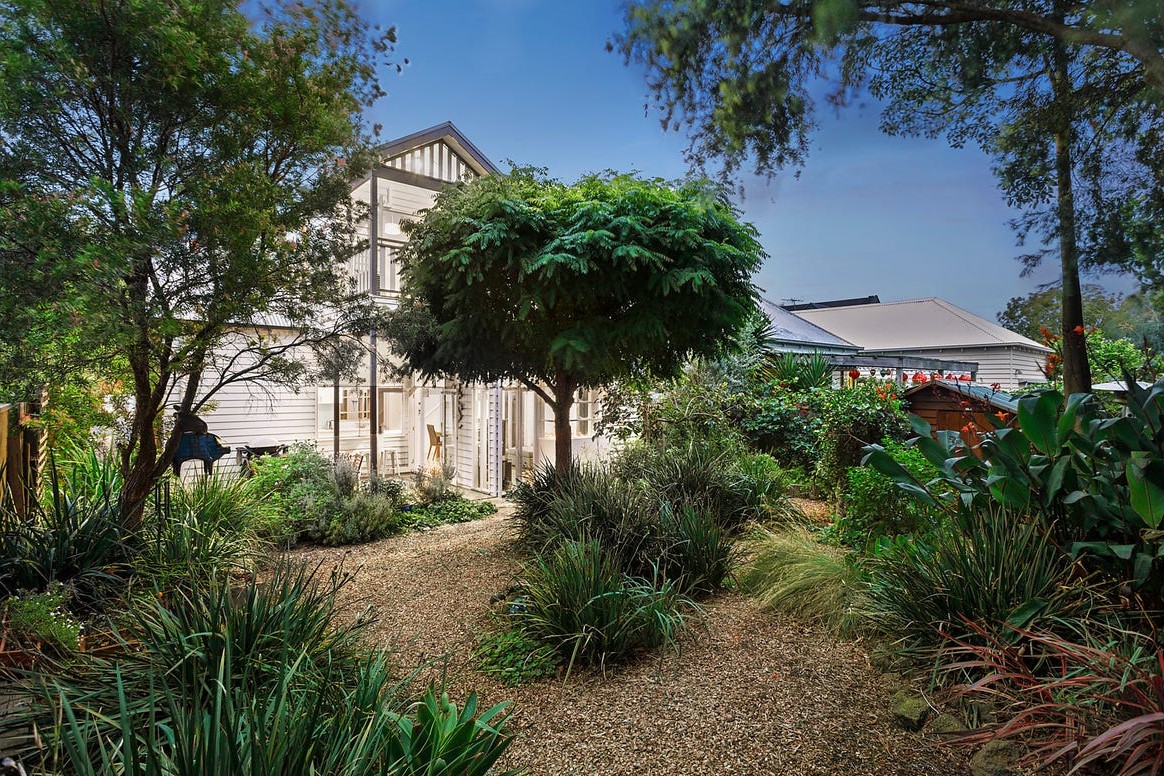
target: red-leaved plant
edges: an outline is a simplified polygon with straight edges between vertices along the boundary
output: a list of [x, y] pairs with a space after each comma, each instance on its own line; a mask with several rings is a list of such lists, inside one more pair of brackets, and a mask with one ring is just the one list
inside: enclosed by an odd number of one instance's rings
[[1030, 760], [1042, 765], [1065, 759], [1074, 774], [1093, 766], [1120, 776], [1164, 773], [1164, 650], [1155, 644], [1149, 651], [1132, 650], [1130, 656], [1085, 637], [1081, 643], [1048, 632], [1029, 630], [1009, 625], [993, 628], [967, 621], [971, 634], [965, 638], [948, 637], [946, 670], [981, 677], [956, 689], [959, 695], [990, 698], [1000, 704], [1007, 721], [957, 738], [958, 742], [975, 743], [998, 738], [1019, 737], [1030, 746]]

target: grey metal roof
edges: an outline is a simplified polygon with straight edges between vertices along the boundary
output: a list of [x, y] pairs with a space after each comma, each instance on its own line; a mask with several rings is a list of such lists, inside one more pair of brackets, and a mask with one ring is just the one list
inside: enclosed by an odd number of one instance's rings
[[1017, 413], [1018, 407], [1018, 399], [1010, 394], [1000, 390], [994, 390], [990, 386], [972, 382], [944, 379], [938, 379], [924, 384], [915, 386], [904, 392], [902, 397], [906, 399], [912, 394], [932, 385], [938, 385], [967, 398], [983, 402], [1006, 412]]
[[796, 346], [802, 350], [818, 350], [824, 353], [855, 353], [861, 348], [845, 340], [766, 299], [760, 299], [759, 306], [772, 323], [768, 333], [769, 337], [778, 344]]
[[838, 334], [870, 351], [914, 351], [926, 349], [939, 350], [952, 348], [1014, 346], [1043, 353], [1051, 352], [1049, 348], [941, 299], [932, 297], [894, 302], [810, 309], [797, 312], [801, 317]]

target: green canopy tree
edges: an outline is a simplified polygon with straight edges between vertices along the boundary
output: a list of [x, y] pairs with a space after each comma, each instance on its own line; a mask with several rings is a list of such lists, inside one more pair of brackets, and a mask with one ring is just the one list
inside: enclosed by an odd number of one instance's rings
[[[1063, 289], [1061, 319], [1067, 391], [1089, 389], [1085, 348], [1079, 276], [1080, 261], [1116, 265], [1133, 214], [1144, 225], [1146, 192], [1156, 191], [1161, 177], [1149, 170], [1159, 154], [1142, 152], [1156, 135], [1164, 93], [1164, 35], [1157, 1], [1137, 0], [1119, 4], [1036, 0], [999, 3], [992, 0], [737, 0], [730, 2], [643, 0], [627, 8], [627, 31], [615, 42], [628, 59], [647, 65], [648, 81], [667, 126], [686, 126], [692, 138], [690, 157], [697, 165], [721, 158], [728, 173], [750, 158], [761, 173], [804, 162], [813, 125], [814, 96], [825, 90], [828, 101], [841, 106], [863, 87], [887, 103], [882, 128], [894, 134], [945, 135], [954, 146], [974, 141], [995, 157], [998, 179], [1009, 203], [1025, 212], [1014, 224], [1021, 241], [1035, 234], [1042, 243], [1022, 258], [1028, 269], [1052, 251], [1060, 257]], [[1158, 235], [1141, 227], [1135, 236]]]
[[[392, 48], [395, 32], [372, 29], [342, 0], [275, 3], [249, 19], [234, 0], [174, 4], [168, 0], [0, 1], [0, 246], [6, 282], [0, 285], [0, 311], [20, 310], [0, 352], [17, 354], [24, 363], [75, 359], [88, 370], [116, 369], [131, 398], [131, 422], [119, 445], [125, 481], [121, 505], [128, 528], [139, 525], [145, 499], [176, 453], [181, 431], [163, 427], [167, 403], [183, 413], [195, 412], [227, 385], [256, 379], [294, 384], [306, 375], [305, 347], [366, 325], [370, 312], [340, 268], [361, 246], [353, 237], [349, 179], [373, 158], [359, 118], [361, 109], [383, 94], [376, 75]], [[42, 287], [7, 280], [44, 279]]]
[[[1000, 324], [1032, 340], [1041, 341], [1043, 329], [1056, 331], [1061, 315], [1061, 290], [1057, 285], [1022, 296], [1012, 297], [997, 317]], [[1082, 287], [1084, 316], [1091, 324], [1112, 338], [1126, 337], [1134, 330], [1135, 319], [1141, 314], [1140, 307], [1134, 300], [1119, 294], [1107, 292], [1101, 285], [1086, 284]]]
[[564, 471], [572, 462], [570, 415], [576, 389], [599, 386], [632, 374], [648, 372], [656, 377], [674, 376], [690, 356], [718, 353], [755, 310], [756, 292], [750, 278], [764, 257], [753, 227], [742, 222], [722, 190], [706, 182], [667, 183], [624, 175], [590, 176], [568, 186], [535, 169], [516, 169], [507, 175], [489, 176], [443, 190], [422, 220], [406, 227], [410, 239], [402, 254], [402, 300], [385, 333], [402, 360], [401, 370], [473, 381], [517, 380], [541, 397], [555, 412], [555, 466]]

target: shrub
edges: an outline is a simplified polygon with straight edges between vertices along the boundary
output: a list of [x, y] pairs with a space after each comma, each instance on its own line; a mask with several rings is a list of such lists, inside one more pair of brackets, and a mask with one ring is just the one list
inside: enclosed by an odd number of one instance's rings
[[756, 598], [762, 607], [791, 615], [802, 620], [818, 624], [843, 636], [852, 636], [860, 630], [864, 582], [861, 571], [851, 554], [839, 548], [823, 544], [803, 528], [785, 528], [775, 531], [761, 528], [748, 540], [745, 551], [749, 555], [739, 574], [741, 588]]
[[796, 392], [766, 384], [758, 386], [760, 390], [743, 399], [738, 411], [740, 428], [755, 447], [771, 454], [782, 467], [813, 470], [819, 457], [818, 438], [821, 422], [815, 410], [817, 391]]
[[982, 457], [965, 455], [963, 443], [956, 432], [938, 432], [933, 439], [928, 423], [914, 418], [918, 449], [940, 471], [939, 490], [917, 481], [880, 448], [870, 448], [869, 463], [896, 480], [901, 487], [954, 514], [984, 511], [996, 502], [1009, 510], [1028, 515], [1075, 557], [1082, 557], [1089, 566], [1151, 593], [1157, 606], [1164, 583], [1164, 532], [1158, 530], [1164, 520], [1164, 409], [1164, 380], [1145, 390], [1130, 380], [1126, 416], [1107, 417], [1091, 396], [1078, 393], [1065, 402], [1060, 392], [1044, 391], [1018, 399], [1018, 426], [987, 435], [980, 447]]
[[0, 598], [21, 591], [43, 591], [53, 581], [67, 584], [72, 589], [72, 604], [81, 611], [99, 608], [108, 597], [117, 595], [124, 584], [133, 547], [122, 528], [122, 517], [115, 494], [106, 490], [94, 495], [93, 490], [74, 498], [60, 485], [54, 468], [51, 472], [50, 496], [45, 504], [34, 503], [32, 516], [27, 518], [12, 511], [10, 503], [0, 506]]
[[367, 493], [358, 492], [339, 503], [338, 507], [309, 535], [326, 545], [343, 545], [363, 543], [374, 541], [399, 532], [406, 526], [406, 515], [398, 511], [397, 504], [388, 497]]
[[79, 648], [81, 624], [69, 614], [66, 608], [68, 589], [54, 582], [44, 593], [32, 593], [11, 597], [0, 603], [0, 621], [10, 639], [22, 644], [41, 648], [47, 652], [66, 655], [76, 652]]
[[[834, 534], [839, 541], [859, 549], [865, 547], [883, 537], [891, 537], [904, 534], [923, 534], [935, 528], [942, 514], [940, 510], [899, 488], [892, 478], [869, 467], [849, 468], [838, 499], [838, 518], [834, 525]], [[928, 482], [939, 473], [916, 448], [906, 446], [891, 440], [885, 440], [884, 450], [918, 481]]]
[[551, 645], [572, 666], [577, 660], [601, 666], [644, 650], [665, 646], [674, 648], [690, 617], [699, 612], [697, 605], [679, 593], [672, 581], [629, 577], [620, 571], [617, 560], [596, 542], [566, 542], [548, 557], [536, 557], [524, 575], [523, 584], [526, 594], [520, 624], [527, 632]]
[[1002, 510], [994, 510], [970, 517], [964, 526], [946, 525], [927, 541], [885, 542], [869, 563], [870, 580], [867, 593], [873, 620], [887, 633], [900, 638], [910, 647], [940, 644], [942, 633], [963, 636], [964, 621], [1005, 622], [1019, 627], [1070, 614], [1075, 604], [1072, 588], [1068, 585], [1072, 562], [1050, 542], [1039, 524]]
[[566, 474], [559, 475], [551, 464], [545, 463], [538, 467], [529, 483], [520, 483], [508, 495], [516, 504], [513, 516], [521, 543], [535, 552], [551, 552], [566, 541], [596, 540], [622, 563], [638, 568], [659, 556], [661, 533], [655, 512], [657, 507], [646, 498], [643, 489], [621, 480], [604, 467], [574, 463]]
[[415, 487], [419, 498], [422, 503], [428, 504], [437, 503], [448, 500], [461, 498], [461, 494], [454, 487], [455, 471], [451, 464], [444, 462], [441, 466], [424, 468], [417, 472], [415, 479]]
[[618, 470], [626, 479], [643, 481], [651, 493], [677, 511], [690, 508], [703, 512], [729, 530], [734, 530], [748, 520], [763, 517], [766, 494], [776, 489], [772, 480], [761, 481], [755, 476], [760, 470], [740, 466], [740, 448], [693, 442], [681, 445], [662, 447], [643, 447], [636, 451], [631, 461], [620, 464]]
[[484, 673], [498, 678], [507, 686], [516, 686], [530, 683], [557, 675], [558, 662], [553, 649], [534, 639], [519, 628], [507, 628], [502, 630], [491, 631], [480, 638], [473, 654], [477, 668]]
[[685, 594], [709, 593], [721, 587], [736, 565], [736, 553], [732, 542], [726, 531], [713, 520], [688, 507], [677, 515], [668, 508], [664, 508], [662, 519], [664, 547], [660, 561], [660, 571], [665, 578], [673, 581]]
[[260, 457], [253, 462], [254, 476], [247, 481], [247, 487], [270, 503], [277, 518], [263, 526], [263, 536], [285, 543], [294, 543], [302, 533], [318, 540], [324, 523], [338, 510], [339, 500], [332, 475], [332, 461], [307, 444], [296, 444], [285, 455]]
[[905, 438], [909, 430], [906, 414], [890, 388], [873, 380], [859, 380], [853, 387], [834, 391], [821, 391], [816, 393], [820, 422], [816, 468], [816, 474], [823, 487], [832, 492], [840, 487], [848, 470], [861, 464], [867, 446], [884, 439], [900, 440]]
[[960, 672], [971, 671], [977, 680], [958, 689], [963, 696], [985, 696], [1008, 716], [1003, 723], [973, 738], [978, 741], [988, 738], [1020, 737], [1031, 750], [1031, 757], [1041, 767], [1066, 758], [1075, 771], [1129, 774], [1158, 773], [1164, 770], [1164, 652], [1151, 640], [1124, 632], [1081, 633], [1070, 639], [1050, 632], [1004, 626], [1000, 629], [970, 623], [971, 637], [955, 640], [948, 648], [951, 662]]
[[491, 501], [479, 500], [475, 501], [464, 498], [457, 498], [436, 502], [400, 513], [399, 517], [403, 525], [413, 528], [420, 527], [434, 527], [442, 525], [469, 522], [496, 513], [498, 508]]

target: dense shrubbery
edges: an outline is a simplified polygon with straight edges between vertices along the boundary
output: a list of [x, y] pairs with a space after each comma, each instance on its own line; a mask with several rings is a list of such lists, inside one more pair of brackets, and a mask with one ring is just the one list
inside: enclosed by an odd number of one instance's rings
[[671, 646], [697, 608], [687, 596], [708, 594], [722, 586], [737, 562], [732, 535], [748, 522], [791, 513], [783, 493], [779, 467], [767, 455], [750, 453], [734, 443], [713, 440], [697, 442], [685, 433], [675, 433], [670, 443], [644, 442], [629, 445], [608, 466], [576, 465], [563, 475], [547, 465], [536, 470], [531, 480], [518, 484], [508, 496], [515, 502], [514, 518], [522, 544], [535, 553], [522, 578], [521, 607], [516, 607], [515, 624], [556, 648], [567, 659], [603, 664], [627, 654], [659, 646]]
[[376, 477], [362, 484], [355, 470], [345, 461], [333, 462], [311, 446], [299, 445], [283, 456], [262, 458], [255, 462], [255, 476], [245, 484], [254, 493], [267, 494], [276, 517], [261, 524], [261, 534], [287, 545], [301, 540], [331, 545], [342, 545], [368, 542], [416, 527], [427, 527], [470, 520], [494, 512], [496, 507], [466, 500], [452, 485], [452, 472], [437, 468], [417, 473], [414, 489], [409, 490], [402, 481]]
[[621, 571], [619, 560], [597, 541], [567, 541], [545, 556], [536, 556], [525, 572], [523, 608], [518, 617], [520, 627], [552, 646], [571, 666], [577, 661], [605, 666], [609, 661], [661, 646], [674, 646], [688, 619], [699, 610], [694, 602], [682, 595], [674, 581], [655, 576], [649, 578], [629, 576]]
[[[903, 535], [924, 535], [938, 527], [942, 511], [900, 489], [892, 478], [870, 467], [855, 467], [847, 470], [837, 501], [837, 518], [831, 529], [832, 538], [860, 550], [875, 544], [882, 538]], [[939, 473], [917, 449], [892, 440], [885, 440], [883, 446], [885, 451], [919, 482], [928, 482]]]
[[251, 582], [239, 589], [221, 577], [192, 592], [138, 600], [116, 638], [123, 654], [115, 661], [83, 654], [70, 672], [19, 685], [20, 710], [4, 721], [12, 732], [34, 725], [34, 736], [26, 742], [25, 759], [49, 772], [170, 774], [177, 773], [383, 773], [480, 774], [487, 771], [508, 746], [503, 706], [478, 715], [472, 695], [462, 713], [431, 689], [415, 702], [407, 678], [399, 679], [386, 653], [361, 650], [356, 639], [360, 624], [334, 626], [335, 596], [343, 579], [318, 580], [302, 570], [278, 566], [266, 583]]

